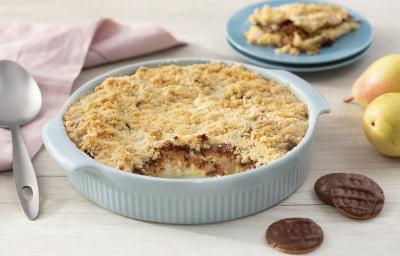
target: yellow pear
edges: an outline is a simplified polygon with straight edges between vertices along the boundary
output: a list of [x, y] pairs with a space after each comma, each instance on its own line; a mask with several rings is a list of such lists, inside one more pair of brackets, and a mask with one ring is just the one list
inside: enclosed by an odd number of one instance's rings
[[363, 119], [363, 126], [365, 134], [370, 142], [371, 142], [378, 151], [385, 155], [395, 157], [400, 157], [400, 93], [388, 93], [377, 97], [366, 108]]
[[352, 89], [352, 97], [346, 98], [345, 101], [350, 101], [354, 98], [355, 101], [363, 107], [365, 107], [374, 99], [380, 95], [387, 93], [394, 92], [400, 92], [400, 54], [393, 54], [381, 58], [376, 61], [368, 67], [354, 83]]

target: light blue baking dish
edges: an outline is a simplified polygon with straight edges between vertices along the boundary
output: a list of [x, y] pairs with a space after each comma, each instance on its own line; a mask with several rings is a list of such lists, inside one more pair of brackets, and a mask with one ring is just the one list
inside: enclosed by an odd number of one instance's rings
[[[208, 59], [170, 59], [139, 63], [122, 67], [99, 76], [86, 83], [71, 95], [58, 115], [46, 123], [43, 129], [43, 135], [44, 143], [48, 151], [65, 170], [67, 175], [75, 188], [86, 197], [100, 206], [118, 214], [137, 219], [154, 222], [184, 224], [194, 224], [218, 222], [235, 219], [261, 211], [278, 203], [295, 191], [303, 182], [307, 174], [309, 166], [311, 145], [319, 114], [330, 112], [328, 104], [318, 92], [304, 80], [286, 71], [264, 69], [241, 63], [245, 68], [257, 72], [265, 77], [289, 85], [295, 95], [309, 106], [309, 128], [303, 140], [295, 148], [279, 159], [253, 170], [228, 176], [198, 179], [170, 179], [145, 176], [123, 172], [95, 161], [77, 148], [68, 137], [63, 124], [62, 117], [69, 105], [77, 100], [80, 96], [90, 92], [106, 78], [110, 76], [128, 75], [134, 73], [138, 67], [143, 66], [151, 67], [168, 64], [187, 65], [212, 61]], [[229, 65], [239, 63], [228, 61], [220, 61]]]

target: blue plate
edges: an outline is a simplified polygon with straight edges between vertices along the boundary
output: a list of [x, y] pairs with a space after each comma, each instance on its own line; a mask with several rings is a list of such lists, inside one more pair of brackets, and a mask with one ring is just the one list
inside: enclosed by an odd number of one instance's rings
[[369, 51], [371, 49], [371, 45], [368, 45], [366, 49], [363, 50], [359, 53], [349, 58], [346, 58], [340, 61], [324, 64], [320, 64], [304, 66], [299, 66], [287, 64], [280, 64], [278, 63], [265, 61], [248, 55], [242, 52], [230, 43], [228, 43], [232, 48], [241, 58], [249, 63], [262, 67], [273, 69], [278, 69], [290, 71], [295, 72], [314, 72], [328, 70], [337, 68], [345, 66], [350, 64], [360, 59], [366, 55]]
[[[311, 55], [301, 54], [297, 56], [293, 56], [287, 54], [275, 55], [274, 48], [254, 45], [248, 43], [243, 35], [248, 29], [250, 25], [248, 18], [256, 8], [260, 8], [266, 4], [273, 7], [294, 2], [291, 0], [274, 0], [272, 1], [262, 2], [245, 7], [233, 15], [229, 20], [226, 26], [226, 37], [231, 44], [242, 52], [253, 57], [271, 62], [290, 64], [303, 65], [326, 63], [336, 61], [356, 55], [367, 48], [371, 44], [373, 36], [373, 31], [371, 26], [367, 20], [359, 14], [347, 8], [345, 8], [355, 20], [360, 21], [360, 27], [356, 30], [341, 37], [331, 46], [322, 48], [319, 54], [315, 55]], [[310, 3], [328, 3], [328, 2], [309, 0], [300, 0], [295, 2]]]

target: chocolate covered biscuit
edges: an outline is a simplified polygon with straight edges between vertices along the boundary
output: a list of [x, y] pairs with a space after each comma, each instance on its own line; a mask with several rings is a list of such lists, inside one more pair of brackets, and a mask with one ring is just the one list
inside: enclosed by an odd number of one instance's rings
[[335, 185], [337, 183], [335, 178], [336, 178], [345, 174], [346, 173], [331, 173], [321, 177], [316, 181], [314, 185], [314, 189], [316, 193], [320, 200], [329, 205], [333, 205], [331, 196], [330, 191]]
[[269, 245], [278, 250], [287, 253], [297, 254], [301, 253], [305, 253], [311, 251], [315, 249], [322, 243], [323, 239], [323, 232], [320, 226], [310, 219], [306, 218], [288, 218], [286, 219], [282, 219], [271, 224], [267, 229], [266, 238]]
[[356, 174], [347, 174], [335, 178], [335, 186], [331, 188], [330, 192], [333, 205], [346, 216], [357, 219], [366, 219], [374, 217], [380, 213], [384, 204], [384, 196], [383, 191], [377, 183], [364, 175]]

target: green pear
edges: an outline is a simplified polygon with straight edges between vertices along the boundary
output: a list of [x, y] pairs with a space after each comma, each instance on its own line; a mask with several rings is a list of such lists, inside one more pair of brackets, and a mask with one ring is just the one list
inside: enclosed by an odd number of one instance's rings
[[395, 157], [400, 157], [400, 93], [388, 93], [377, 97], [366, 108], [363, 119], [363, 127], [365, 134], [368, 139], [379, 152], [385, 155]]
[[392, 54], [379, 59], [369, 66], [354, 83], [352, 89], [352, 96], [349, 101], [354, 98], [355, 101], [362, 106], [365, 107], [374, 99], [379, 96], [386, 93], [393, 92], [400, 92], [400, 54]]

